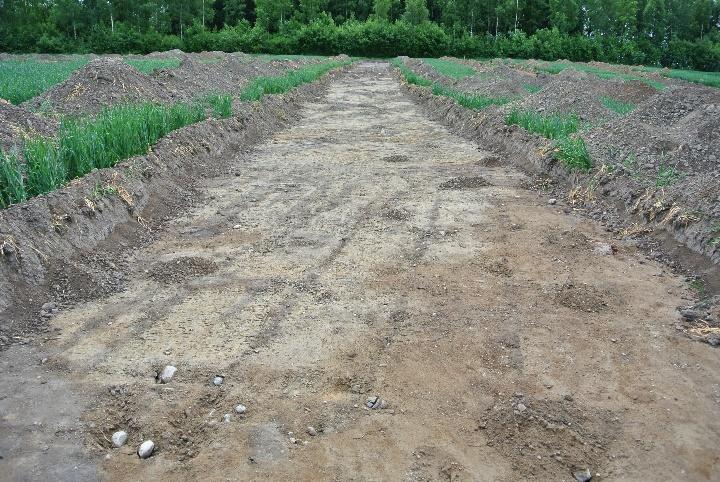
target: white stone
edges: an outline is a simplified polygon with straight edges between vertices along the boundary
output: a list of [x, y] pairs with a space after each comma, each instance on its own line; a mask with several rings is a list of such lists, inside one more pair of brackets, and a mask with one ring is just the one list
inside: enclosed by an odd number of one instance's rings
[[153, 453], [155, 448], [155, 443], [151, 440], [147, 440], [142, 443], [138, 449], [137, 453], [140, 458], [143, 459], [149, 458]]
[[224, 381], [224, 377], [220, 376], [215, 376], [213, 380], [213, 384], [216, 386], [218, 386], [222, 385]]
[[161, 383], [166, 383], [170, 382], [177, 370], [177, 368], [173, 366], [169, 365], [162, 370], [162, 371], [159, 377], [160, 384]]
[[128, 434], [124, 431], [118, 431], [112, 434], [111, 440], [113, 444], [116, 448], [122, 447], [126, 442], [128, 438]]
[[245, 413], [247, 409], [246, 406], [242, 405], [243, 404], [238, 404], [235, 408], [235, 412], [239, 414], [243, 414]]

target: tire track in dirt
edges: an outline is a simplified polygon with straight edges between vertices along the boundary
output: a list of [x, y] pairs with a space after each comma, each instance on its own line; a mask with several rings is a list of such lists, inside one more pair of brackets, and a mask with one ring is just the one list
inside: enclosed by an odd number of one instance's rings
[[[129, 262], [134, 268], [125, 292], [79, 306], [52, 319], [59, 338], [47, 346], [57, 379], [74, 384], [87, 409], [82, 415], [87, 448], [107, 480], [277, 479], [287, 477], [305, 480], [570, 480], [572, 470], [587, 468], [607, 480], [679, 479], [710, 480], [718, 462], [711, 449], [720, 438], [720, 426], [714, 415], [720, 402], [719, 363], [711, 348], [674, 335], [675, 307], [689, 294], [683, 282], [630, 247], [618, 246], [614, 256], [595, 255], [593, 245], [608, 235], [595, 223], [567, 215], [537, 194], [520, 188], [526, 177], [504, 164], [487, 166], [487, 154], [421, 114], [383, 64], [362, 63], [334, 82], [323, 99], [305, 105], [303, 120], [235, 161], [236, 176], [207, 179], [199, 206], [174, 220], [153, 244], [137, 251]], [[155, 265], [190, 258], [207, 259], [217, 270], [174, 274], [168, 282], [148, 276]], [[150, 460], [140, 460], [132, 453], [142, 438], [153, 438], [159, 450]], [[172, 363], [180, 369], [170, 385], [154, 384], [155, 370]], [[116, 428], [130, 432], [129, 446], [111, 450], [106, 440]], [[385, 410], [364, 410], [364, 401], [377, 394], [390, 403]], [[249, 406], [242, 418], [231, 411], [237, 402]], [[209, 383], [216, 373], [226, 376], [221, 388]], [[319, 430], [316, 437], [305, 433], [309, 425]]]

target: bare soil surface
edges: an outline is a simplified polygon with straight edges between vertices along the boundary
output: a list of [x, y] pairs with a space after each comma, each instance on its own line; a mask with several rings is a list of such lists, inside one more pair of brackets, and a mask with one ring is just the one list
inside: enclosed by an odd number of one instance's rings
[[[677, 306], [693, 301], [686, 282], [630, 244], [615, 243], [600, 223], [570, 214], [561, 201], [549, 206], [546, 196], [527, 189], [528, 176], [425, 116], [385, 64], [361, 63], [333, 82], [324, 98], [305, 104], [301, 120], [231, 162], [236, 176], [218, 175], [201, 180], [196, 207], [174, 213], [152, 243], [131, 253], [124, 291], [61, 310], [50, 319], [51, 335], [44, 343], [11, 347], [0, 355], [0, 472], [10, 480], [279, 480], [574, 480], [572, 472], [590, 470], [594, 480], [716, 480], [720, 462], [720, 361], [714, 348], [679, 335]], [[156, 442], [155, 455], [143, 461], [134, 452], [146, 438]], [[128, 445], [114, 450], [109, 440], [114, 430], [128, 431]], [[179, 369], [169, 384], [156, 383], [156, 375], [168, 364]], [[248, 407], [243, 415], [233, 411], [239, 403]], [[222, 386], [211, 383], [217, 375], [225, 377]]]

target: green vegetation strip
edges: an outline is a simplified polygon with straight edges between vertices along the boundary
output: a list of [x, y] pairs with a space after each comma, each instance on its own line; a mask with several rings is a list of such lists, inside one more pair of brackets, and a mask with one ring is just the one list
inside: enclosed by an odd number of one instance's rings
[[532, 111], [520, 111], [514, 108], [507, 118], [507, 125], [518, 125], [531, 132], [553, 140], [565, 137], [578, 131], [580, 126], [579, 118], [575, 115], [565, 115], [553, 114], [545, 116]]
[[442, 75], [456, 79], [461, 79], [475, 74], [475, 70], [468, 66], [452, 61], [442, 59], [426, 58], [422, 60], [429, 65]]
[[631, 103], [625, 103], [617, 100], [610, 97], [605, 96], [600, 98], [603, 106], [621, 115], [625, 115], [631, 112], [635, 107], [635, 105]]
[[661, 82], [651, 79], [623, 73], [616, 72], [584, 64], [571, 64], [560, 62], [554, 62], [542, 65], [536, 66], [534, 70], [546, 72], [553, 74], [557, 74], [569, 68], [582, 72], [594, 75], [599, 78], [605, 80], [619, 79], [626, 81], [636, 81], [644, 83], [658, 90], [664, 89], [666, 85]]
[[294, 70], [289, 71], [283, 75], [274, 77], [259, 77], [253, 80], [249, 85], [244, 88], [240, 94], [240, 99], [244, 101], [259, 101], [264, 95], [271, 94], [281, 94], [291, 90], [303, 84], [309, 83], [314, 81], [329, 71], [352, 63], [352, 60], [344, 61], [330, 61], [307, 66]]
[[557, 158], [564, 162], [566, 166], [572, 170], [588, 171], [592, 166], [592, 161], [584, 141], [581, 137], [572, 135], [577, 133], [580, 127], [580, 121], [576, 115], [565, 115], [553, 114], [545, 116], [529, 111], [521, 111], [513, 109], [505, 121], [509, 125], [518, 125], [531, 132], [556, 141], [556, 149], [555, 154]]
[[14, 104], [19, 104], [40, 94], [56, 84], [65, 81], [74, 71], [87, 63], [86, 59], [79, 60], [46, 62], [31, 60], [18, 61], [12, 60], [0, 62], [0, 97]]
[[106, 109], [95, 117], [81, 120], [67, 119], [61, 123], [58, 139], [37, 138], [26, 141], [23, 150], [24, 164], [20, 162], [17, 152], [5, 153], [0, 150], [0, 207], [23, 201], [31, 197], [50, 192], [60, 187], [70, 180], [84, 175], [95, 169], [112, 167], [122, 160], [144, 153], [161, 138], [174, 130], [207, 119], [207, 109], [211, 109], [216, 117], [229, 117], [231, 113], [232, 97], [226, 94], [215, 94], [193, 104], [180, 103], [170, 106], [152, 104], [126, 105]]
[[683, 70], [663, 70], [659, 73], [665, 77], [679, 79], [695, 83], [702, 84], [713, 87], [720, 88], [720, 72], [706, 72]]
[[408, 83], [424, 87], [431, 87], [432, 93], [435, 95], [447, 97], [453, 100], [464, 107], [477, 110], [481, 110], [492, 105], [502, 105], [507, 103], [511, 100], [506, 97], [498, 97], [496, 98], [465, 93], [452, 89], [431, 81], [415, 73], [410, 69], [399, 59], [394, 59], [390, 62], [399, 69]]

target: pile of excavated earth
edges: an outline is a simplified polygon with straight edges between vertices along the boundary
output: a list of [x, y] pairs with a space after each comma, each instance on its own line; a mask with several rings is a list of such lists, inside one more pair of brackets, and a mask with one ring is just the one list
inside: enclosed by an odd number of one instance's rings
[[[9, 480], [280, 480], [570, 480], [713, 480], [718, 470], [720, 367], [720, 273], [720, 90], [600, 63], [582, 65], [618, 74], [605, 79], [579, 67], [548, 74], [545, 63], [448, 59], [475, 69], [474, 76], [447, 78], [421, 59], [402, 59], [415, 73], [460, 92], [509, 100], [476, 112], [404, 81], [401, 72], [385, 62], [355, 62], [289, 92], [246, 104], [236, 95], [254, 78], [280, 75], [321, 58], [283, 60], [223, 52], [186, 53], [176, 50], [133, 59], [178, 59], [179, 65], [144, 74], [116, 56], [95, 56], [66, 81], [18, 107], [0, 101], [0, 144], [9, 149], [36, 135], [53, 137], [63, 116], [94, 115], [107, 106], [139, 102], [172, 103], [222, 91], [237, 97], [230, 118], [205, 120], [169, 133], [146, 153], [71, 181], [67, 186], [0, 211], [0, 473]], [[554, 157], [554, 142], [505, 123], [513, 109], [544, 114], [576, 114], [595, 167], [588, 172], [571, 171]], [[624, 115], [607, 107], [606, 97], [635, 107]], [[0, 55], [0, 60], [60, 58]]]

